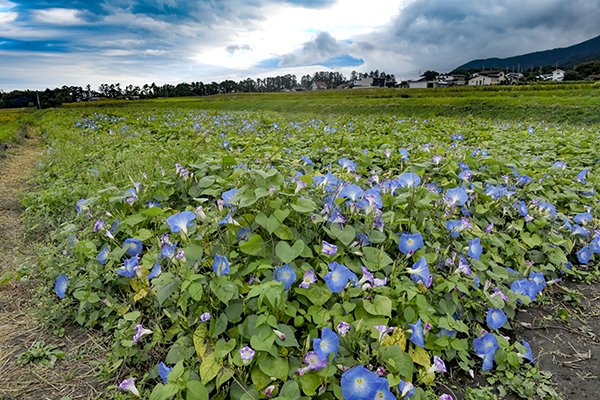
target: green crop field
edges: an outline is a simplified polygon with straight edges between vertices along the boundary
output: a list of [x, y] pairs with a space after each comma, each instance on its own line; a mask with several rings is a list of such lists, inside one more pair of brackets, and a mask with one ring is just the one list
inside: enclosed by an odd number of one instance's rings
[[[507, 392], [522, 398], [558, 398], [546, 375], [536, 367], [530, 345], [513, 334], [515, 311], [543, 302], [548, 288], [563, 279], [596, 277], [600, 248], [600, 213], [598, 209], [600, 99], [597, 85], [484, 90], [390, 90], [228, 95], [210, 97], [88, 103], [35, 112], [31, 119], [47, 145], [24, 201], [29, 232], [43, 240], [35, 273], [47, 282], [47, 319], [55, 324], [76, 323], [101, 331], [111, 342], [104, 371], [108, 380], [148, 399], [324, 399], [359, 398], [374, 387], [373, 398], [439, 399], [457, 375], [466, 398], [495, 398]], [[115, 388], [109, 396], [126, 399], [130, 394]], [[501, 384], [487, 388], [486, 380]]]

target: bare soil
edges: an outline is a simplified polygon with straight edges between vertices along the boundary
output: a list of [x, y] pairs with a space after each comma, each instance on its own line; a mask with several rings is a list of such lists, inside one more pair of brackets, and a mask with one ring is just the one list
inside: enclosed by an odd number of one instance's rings
[[[87, 399], [102, 398], [102, 387], [96, 379], [98, 360], [105, 351], [97, 335], [79, 328], [67, 327], [62, 338], [53, 334], [36, 319], [35, 282], [24, 280], [14, 279], [6, 283], [0, 285], [0, 400], [55, 399]], [[22, 145], [9, 149], [0, 160], [0, 277], [9, 275], [18, 270], [22, 264], [35, 262], [32, 245], [24, 240], [25, 231], [21, 217], [22, 211], [18, 193], [26, 189], [27, 179], [33, 171], [36, 160], [42, 150], [36, 140], [25, 138]], [[58, 345], [65, 353], [65, 357], [56, 361], [54, 367], [32, 364], [20, 365], [19, 356], [29, 351], [36, 342], [43, 342], [47, 345]]]

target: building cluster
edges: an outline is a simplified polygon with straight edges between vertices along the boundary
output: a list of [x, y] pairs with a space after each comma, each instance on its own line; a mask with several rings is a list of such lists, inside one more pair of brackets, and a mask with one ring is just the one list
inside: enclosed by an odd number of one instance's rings
[[[460, 74], [442, 74], [438, 75], [434, 78], [426, 77], [416, 80], [408, 80], [408, 88], [435, 88], [455, 86], [485, 86], [503, 84], [507, 85], [516, 84], [525, 77], [522, 73], [512, 72], [507, 72], [503, 70], [489, 70], [475, 73], [468, 76]], [[536, 77], [541, 80], [562, 81], [564, 78], [565, 70], [557, 69], [550, 74], [544, 74]]]

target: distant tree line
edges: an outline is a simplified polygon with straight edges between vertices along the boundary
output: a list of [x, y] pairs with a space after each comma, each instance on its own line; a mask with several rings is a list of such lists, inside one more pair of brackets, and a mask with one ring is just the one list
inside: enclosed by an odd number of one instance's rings
[[310, 90], [313, 82], [324, 82], [328, 88], [335, 88], [346, 85], [350, 87], [355, 80], [371, 77], [378, 77], [393, 80], [395, 76], [376, 70], [367, 73], [352, 71], [349, 81], [341, 72], [323, 71], [316, 72], [312, 75], [301, 76], [299, 81], [296, 75], [290, 74], [279, 76], [253, 79], [249, 78], [237, 82], [233, 80], [225, 80], [219, 83], [213, 81], [209, 83], [199, 82], [157, 85], [153, 83], [140, 86], [128, 85], [124, 86], [120, 83], [104, 83], [94, 90], [89, 83], [86, 87], [76, 86], [68, 86], [40, 91], [24, 90], [16, 90], [5, 93], [0, 88], [0, 108], [35, 107], [46, 108], [59, 106], [64, 103], [95, 100], [102, 98], [113, 99], [143, 99], [169, 97], [202, 96], [227, 93], [276, 92]]

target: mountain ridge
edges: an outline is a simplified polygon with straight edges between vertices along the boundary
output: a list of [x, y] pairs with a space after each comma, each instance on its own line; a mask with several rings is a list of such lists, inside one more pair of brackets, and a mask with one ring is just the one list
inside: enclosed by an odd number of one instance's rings
[[571, 46], [538, 51], [505, 58], [496, 58], [478, 59], [472, 60], [454, 69], [453, 71], [475, 69], [506, 69], [504, 68], [515, 69], [519, 68], [522, 71], [532, 68], [557, 65], [563, 69], [567, 69], [586, 62], [600, 59], [600, 35], [580, 43]]

